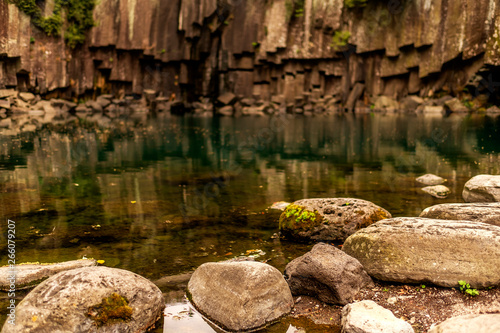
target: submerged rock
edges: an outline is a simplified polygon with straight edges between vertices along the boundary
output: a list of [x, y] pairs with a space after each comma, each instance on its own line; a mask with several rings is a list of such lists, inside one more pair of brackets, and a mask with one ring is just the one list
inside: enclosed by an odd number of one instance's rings
[[429, 207], [422, 211], [419, 217], [450, 220], [465, 220], [481, 222], [490, 224], [500, 226], [500, 202], [496, 203], [456, 203], [442, 204]]
[[346, 305], [342, 310], [342, 319], [341, 324], [343, 333], [373, 333], [377, 332], [384, 333], [413, 333], [414, 331], [411, 325], [407, 322], [401, 319], [396, 318], [390, 310], [384, 308], [373, 301], [369, 300], [362, 301]]
[[105, 267], [91, 267], [71, 270], [59, 273], [51, 277], [32, 290], [19, 304], [16, 308], [15, 325], [5, 323], [1, 333], [34, 332], [135, 332], [144, 332], [154, 324], [160, 317], [165, 306], [162, 293], [152, 282], [134, 273], [124, 270]]
[[[58, 263], [28, 264], [20, 264], [15, 266], [16, 278], [16, 290], [25, 289], [33, 287], [49, 277], [63, 271], [79, 268], [86, 267], [96, 266], [97, 264], [96, 260], [92, 259], [83, 259], [79, 260], [76, 260]], [[0, 267], [0, 290], [8, 290], [10, 284], [8, 279], [10, 275], [10, 269], [8, 266]]]
[[293, 304], [293, 299], [288, 286], [281, 273], [275, 268], [264, 263], [249, 261], [233, 262], [206, 263], [200, 266], [193, 274], [188, 285], [188, 292], [192, 302], [200, 312], [226, 329], [234, 331], [256, 329], [285, 315], [291, 311]]
[[436, 175], [432, 174], [426, 174], [416, 178], [416, 181], [429, 186], [438, 185], [439, 185], [445, 182], [445, 179]]
[[466, 281], [474, 288], [500, 285], [500, 227], [479, 222], [443, 220], [420, 218], [401, 217], [381, 221], [355, 233], [346, 240], [343, 246], [343, 251], [359, 260], [369, 275], [381, 280], [405, 283], [425, 283], [429, 282], [443, 287], [457, 287], [459, 279]]
[[450, 189], [447, 187], [443, 185], [436, 185], [432, 186], [427, 186], [421, 189], [423, 191], [437, 198], [446, 198], [450, 193]]
[[477, 175], [469, 180], [465, 185], [462, 195], [465, 202], [500, 202], [500, 175]]
[[428, 333], [463, 333], [480, 332], [489, 333], [500, 332], [500, 314], [496, 313], [497, 314], [472, 314], [454, 317], [448, 319], [436, 325], [432, 325]]
[[293, 295], [307, 295], [315, 297], [320, 300], [327, 303], [344, 305], [352, 301], [354, 297], [363, 286], [374, 283], [365, 271], [359, 261], [333, 246], [327, 244], [321, 243], [315, 245], [311, 251], [291, 261], [286, 267], [284, 274]]
[[296, 201], [287, 207], [280, 217], [279, 221], [281, 232], [286, 236], [297, 239], [323, 241], [324, 240], [343, 240], [356, 231], [380, 220], [393, 217], [388, 211], [370, 202], [361, 199], [347, 198], [333, 198], [321, 199], [304, 199]]

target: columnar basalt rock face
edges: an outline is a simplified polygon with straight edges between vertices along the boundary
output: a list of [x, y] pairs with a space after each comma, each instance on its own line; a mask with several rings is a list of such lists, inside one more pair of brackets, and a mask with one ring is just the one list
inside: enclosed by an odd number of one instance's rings
[[365, 95], [385, 95], [399, 98], [413, 92], [428, 96], [439, 90], [460, 91], [483, 65], [499, 66], [498, 44], [499, 34], [497, 19], [500, 7], [494, 0], [461, 0], [451, 3], [440, 0], [391, 2], [369, 1], [367, 6], [350, 8], [341, 0], [254, 0], [205, 0], [197, 2], [190, 0], [157, 1], [109, 0], [99, 1], [94, 10], [95, 27], [88, 32], [85, 44], [73, 50], [65, 46], [63, 37], [49, 37], [30, 24], [30, 18], [7, 0], [0, 0], [0, 86], [38, 90], [44, 94], [55, 90], [74, 96], [90, 91], [121, 93], [139, 93], [150, 88], [173, 98], [191, 99], [230, 91], [238, 95], [268, 99], [273, 95], [307, 96], [315, 91], [320, 96], [338, 96], [343, 103], [357, 82], [365, 85]]

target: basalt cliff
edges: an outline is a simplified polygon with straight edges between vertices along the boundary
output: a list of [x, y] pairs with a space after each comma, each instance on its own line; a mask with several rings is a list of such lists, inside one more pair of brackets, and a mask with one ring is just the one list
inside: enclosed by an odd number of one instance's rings
[[[385, 95], [396, 99], [412, 94], [428, 97], [441, 93], [459, 95], [465, 92], [472, 96], [495, 99], [500, 79], [497, 75], [500, 62], [500, 0], [102, 0], [95, 3], [92, 13], [95, 26], [85, 31], [85, 41], [71, 48], [65, 40], [67, 22], [63, 24], [60, 34], [48, 34], [33, 24], [33, 18], [20, 9], [19, 1], [0, 0], [0, 87], [36, 92], [48, 96], [72, 98], [107, 93], [117, 95], [142, 94], [145, 89], [151, 89], [172, 100], [192, 101], [231, 92], [237, 96], [268, 100], [274, 98], [285, 104], [304, 98], [332, 97], [342, 105], [365, 101], [373, 96]], [[58, 0], [41, 0], [35, 2], [45, 17], [52, 14]]]

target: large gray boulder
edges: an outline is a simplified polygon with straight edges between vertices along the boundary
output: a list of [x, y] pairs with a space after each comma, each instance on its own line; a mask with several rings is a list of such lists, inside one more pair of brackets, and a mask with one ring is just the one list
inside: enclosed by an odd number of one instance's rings
[[[16, 276], [15, 281], [16, 289], [18, 290], [33, 287], [49, 277], [63, 271], [79, 268], [96, 266], [97, 264], [96, 260], [92, 259], [79, 259], [81, 260], [76, 260], [58, 263], [30, 264], [20, 264], [15, 266]], [[8, 265], [0, 268], [0, 290], [8, 290], [10, 287], [9, 277], [11, 276], [11, 270]]]
[[407, 322], [401, 319], [396, 318], [390, 310], [384, 308], [373, 301], [369, 300], [362, 301], [346, 305], [342, 310], [342, 318], [341, 323], [342, 329], [342, 333], [413, 333], [414, 331], [411, 325]]
[[351, 234], [380, 220], [393, 217], [388, 211], [377, 205], [371, 202], [360, 199], [350, 198], [329, 198], [321, 199], [304, 199], [296, 201], [287, 207], [281, 215], [279, 221], [281, 231], [286, 237], [298, 239], [321, 241], [345, 240]]
[[188, 293], [192, 302], [199, 311], [222, 327], [231, 331], [250, 330], [261, 327], [285, 315], [291, 311], [293, 304], [293, 299], [289, 288], [281, 273], [276, 268], [264, 263], [249, 261], [228, 261], [216, 263], [206, 263], [200, 266], [193, 274], [188, 284]]
[[500, 314], [496, 313], [497, 314], [472, 314], [455, 317], [453, 317], [442, 322], [437, 325], [431, 327], [428, 333], [495, 333], [500, 332]]
[[436, 175], [432, 174], [426, 174], [416, 178], [416, 181], [428, 186], [439, 185], [445, 182], [445, 179]]
[[363, 286], [374, 283], [365, 271], [358, 260], [346, 254], [342, 251], [331, 245], [320, 243], [314, 246], [311, 251], [293, 260], [287, 265], [284, 274], [293, 295], [307, 295], [315, 297], [324, 302], [329, 303], [344, 305], [352, 301], [354, 297]]
[[500, 202], [500, 175], [479, 175], [472, 178], [465, 184], [464, 189], [462, 194], [464, 201], [469, 202]]
[[3, 325], [2, 333], [34, 332], [56, 332], [60, 333], [81, 332], [135, 332], [144, 332], [154, 324], [161, 316], [165, 305], [162, 293], [153, 283], [142, 277], [129, 271], [105, 267], [89, 267], [71, 270], [59, 273], [44, 281], [29, 293], [16, 307], [15, 320], [15, 325], [11, 325], [8, 321]]
[[429, 282], [440, 286], [451, 287], [458, 287], [458, 280], [466, 280], [473, 288], [494, 286], [500, 284], [500, 227], [479, 222], [465, 221], [459, 221], [404, 217], [383, 220], [355, 233], [346, 240], [343, 246], [343, 251], [359, 260], [369, 275], [381, 280], [408, 283], [424, 283]]
[[435, 205], [427, 208], [420, 213], [420, 217], [429, 218], [449, 220], [466, 220], [480, 222], [500, 226], [500, 202], [496, 203], [451, 203]]

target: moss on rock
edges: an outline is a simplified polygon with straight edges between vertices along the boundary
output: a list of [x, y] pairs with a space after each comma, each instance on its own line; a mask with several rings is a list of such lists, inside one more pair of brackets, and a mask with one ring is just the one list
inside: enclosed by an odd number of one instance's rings
[[129, 321], [132, 316], [133, 310], [128, 304], [128, 299], [116, 293], [112, 293], [109, 297], [103, 298], [101, 303], [93, 306], [89, 308], [87, 314], [91, 319], [95, 321], [96, 325], [99, 327], [106, 325], [112, 324], [118, 321]]
[[302, 230], [309, 230], [321, 224], [323, 220], [323, 216], [319, 212], [315, 210], [309, 210], [304, 206], [294, 204], [290, 204], [284, 211], [281, 215], [279, 221], [280, 226], [280, 230], [285, 231], [291, 232], [293, 234]]

